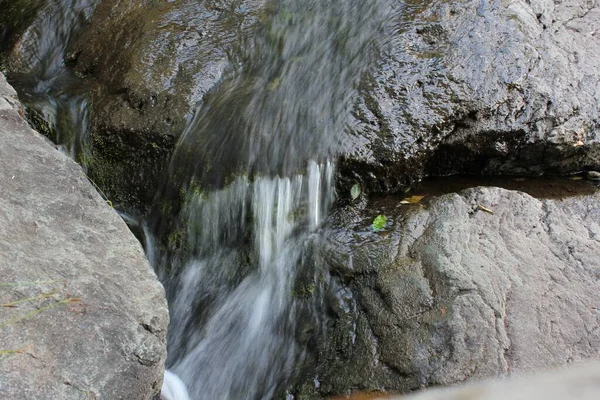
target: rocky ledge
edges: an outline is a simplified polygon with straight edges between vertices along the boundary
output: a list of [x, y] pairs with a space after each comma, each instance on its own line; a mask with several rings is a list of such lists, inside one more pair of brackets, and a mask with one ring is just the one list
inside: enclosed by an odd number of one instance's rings
[[14, 91], [0, 73], [0, 232], [0, 397], [4, 399], [151, 399], [160, 391], [166, 354], [167, 306], [163, 289], [145, 258], [140, 245], [114, 210], [100, 197], [77, 164], [59, 152], [39, 134], [31, 129], [21, 116], [22, 110]]
[[599, 1], [566, 0], [559, 2], [548, 0], [496, 0], [492, 1], [463, 0], [455, 2], [407, 2], [396, 23], [400, 31], [382, 51], [379, 65], [367, 73], [362, 83], [362, 94], [356, 104], [341, 167], [342, 176], [348, 188], [357, 180], [372, 191], [391, 192], [423, 176], [459, 173], [537, 175], [550, 172], [564, 174], [600, 168], [600, 123], [598, 103], [600, 94], [600, 33], [597, 28], [600, 11]]
[[[466, 380], [536, 371], [545, 367], [598, 358], [600, 354], [600, 284], [598, 278], [600, 274], [600, 193], [590, 186], [590, 193], [570, 198], [538, 200], [524, 193], [491, 187], [474, 188], [407, 205], [397, 200], [373, 201], [363, 211], [352, 207], [338, 211], [326, 234], [329, 244], [324, 252], [333, 276], [333, 319], [319, 353], [316, 373], [300, 393], [302, 399], [317, 398], [355, 391], [378, 390], [389, 392], [406, 392], [425, 386], [459, 383]], [[388, 215], [387, 227], [377, 233], [371, 231], [371, 223], [377, 214]]]

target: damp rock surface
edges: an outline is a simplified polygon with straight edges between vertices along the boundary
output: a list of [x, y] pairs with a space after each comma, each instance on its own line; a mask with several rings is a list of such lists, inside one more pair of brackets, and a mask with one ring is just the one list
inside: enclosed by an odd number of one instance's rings
[[[600, 357], [600, 315], [597, 308], [600, 297], [598, 278], [600, 273], [599, 193], [560, 199], [538, 200], [524, 193], [491, 187], [478, 187], [407, 205], [396, 201], [374, 202], [362, 211], [349, 207], [334, 214], [331, 229], [324, 232], [330, 241], [324, 252], [334, 278], [332, 286], [332, 316], [324, 344], [320, 348], [315, 376], [320, 383], [318, 390], [309, 382], [301, 392], [306, 398], [335, 395], [355, 391], [376, 390], [404, 392], [425, 386], [454, 384], [467, 380], [537, 371], [544, 368]], [[379, 213], [387, 216], [387, 226], [377, 233], [372, 231], [371, 222]]]
[[343, 151], [342, 176], [348, 189], [357, 180], [372, 191], [391, 192], [423, 176], [459, 173], [536, 175], [544, 173], [568, 173], [598, 168], [600, 149], [600, 124], [598, 103], [600, 99], [600, 34], [596, 26], [600, 16], [600, 4], [596, 1], [569, 0], [558, 2], [547, 0], [520, 1], [497, 0], [491, 1], [463, 0], [456, 2], [406, 2], [395, 24], [396, 29], [387, 44], [382, 45], [380, 61], [362, 80], [362, 94], [356, 103]]
[[[594, 0], [569, 0], [558, 3], [547, 0], [491, 1], [463, 0], [456, 2], [398, 1], [385, 36], [370, 46], [378, 49], [378, 62], [363, 75], [352, 110], [337, 130], [347, 132], [336, 151], [341, 157], [339, 186], [348, 189], [359, 181], [367, 192], [394, 192], [426, 176], [468, 173], [535, 175], [546, 173], [564, 174], [599, 169], [600, 149], [598, 103], [600, 95], [600, 35], [597, 29], [600, 7]], [[155, 2], [134, 1], [72, 0], [77, 6], [77, 30], [62, 29], [68, 44], [61, 59], [82, 80], [91, 101], [89, 143], [92, 150], [85, 161], [91, 176], [108, 195], [120, 203], [144, 210], [151, 204], [159, 176], [185, 126], [192, 119], [195, 108], [218, 85], [234, 63], [252, 69], [239, 59], [240, 49], [250, 47], [257, 28], [272, 15], [268, 3], [262, 0]], [[28, 1], [0, 3], [7, 3], [4, 19], [10, 21], [0, 33], [5, 62], [9, 72], [30, 72], [48, 52], [38, 34], [53, 16], [55, 6], [41, 9]]]
[[0, 240], [0, 398], [12, 399], [152, 399], [160, 391], [166, 355], [166, 333], [168, 314], [164, 291], [146, 259], [140, 245], [114, 210], [100, 197], [76, 163], [56, 150], [46, 139], [31, 129], [21, 116], [22, 109], [15, 92], [0, 75]]
[[[143, 211], [151, 204], [157, 188], [159, 176], [165, 167], [177, 140], [193, 117], [197, 105], [203, 102], [205, 95], [221, 81], [226, 71], [231, 69], [231, 56], [250, 43], [253, 28], [264, 14], [265, 0], [186, 1], [170, 2], [91, 0], [63, 0], [43, 5], [25, 0], [11, 1], [0, 0], [0, 4], [6, 11], [0, 18], [0, 51], [6, 69], [15, 81], [26, 81], [22, 86], [31, 86], [30, 80], [43, 80], [52, 78], [64, 67], [76, 77], [76, 88], [59, 89], [59, 97], [83, 92], [90, 102], [89, 127], [86, 146], [90, 149], [77, 161], [88, 166], [88, 174], [114, 202]], [[34, 82], [34, 93], [46, 84], [54, 85], [50, 80], [45, 83]], [[36, 111], [46, 117], [46, 109], [34, 106]]]

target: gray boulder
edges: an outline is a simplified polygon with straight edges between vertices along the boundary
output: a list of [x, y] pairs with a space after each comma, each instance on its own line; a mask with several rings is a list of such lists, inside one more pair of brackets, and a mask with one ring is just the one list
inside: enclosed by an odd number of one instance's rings
[[[550, 366], [600, 357], [600, 256], [600, 193], [557, 200], [537, 200], [522, 192], [480, 187], [438, 197], [417, 205], [404, 205], [389, 199], [374, 202], [361, 212], [348, 207], [334, 215], [334, 227], [324, 233], [330, 242], [324, 253], [334, 278], [332, 290], [336, 297], [326, 341], [320, 345], [315, 389], [312, 380], [299, 391], [300, 398], [317, 398], [359, 390], [410, 391], [424, 386], [453, 384], [470, 379], [534, 371]], [[379, 233], [371, 232], [370, 225], [377, 213], [388, 215], [388, 226]]]
[[449, 175], [455, 173], [513, 174], [570, 173], [600, 166], [600, 124], [598, 103], [600, 99], [600, 34], [598, 27], [600, 3], [594, 0], [569, 0], [558, 2], [547, 0], [519, 1], [499, 0], [489, 1], [463, 0], [456, 2], [409, 2], [396, 21], [397, 33], [381, 51], [381, 62], [362, 81], [362, 97], [357, 102], [350, 127], [341, 170], [344, 184], [349, 187], [355, 180], [374, 191], [392, 191], [426, 175]]
[[59, 152], [40, 135], [31, 129], [20, 115], [23, 111], [14, 91], [0, 74], [0, 239], [0, 397], [4, 399], [151, 399], [160, 392], [166, 355], [167, 306], [163, 289], [145, 258], [141, 247], [125, 224], [97, 193], [77, 164]]

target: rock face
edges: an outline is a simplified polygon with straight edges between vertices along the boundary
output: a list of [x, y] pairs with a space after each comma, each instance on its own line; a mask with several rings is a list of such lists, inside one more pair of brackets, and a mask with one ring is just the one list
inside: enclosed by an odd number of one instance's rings
[[0, 74], [0, 203], [0, 373], [0, 397], [8, 399], [152, 399], [160, 390], [166, 355], [166, 333], [168, 314], [164, 291], [144, 256], [141, 247], [116, 213], [101, 199], [77, 164], [56, 150], [40, 135], [32, 130], [18, 113], [22, 112], [15, 93]]
[[[600, 314], [597, 307], [600, 297], [600, 227], [600, 193], [561, 200], [537, 200], [523, 193], [496, 188], [475, 188], [433, 199], [423, 205], [401, 205], [397, 202], [371, 203], [362, 216], [350, 208], [336, 214], [334, 223], [345, 227], [324, 232], [331, 241], [325, 252], [333, 275], [340, 284], [332, 288], [337, 297], [332, 324], [320, 351], [316, 378], [320, 383], [318, 390], [311, 383], [300, 391], [300, 398], [318, 398], [354, 390], [408, 391], [424, 386], [456, 383], [471, 379], [525, 372], [600, 356]], [[371, 221], [378, 214], [388, 215], [388, 227], [379, 233], [370, 232]]]
[[[258, 21], [264, 8], [264, 0], [186, 1], [168, 2], [94, 0], [62, 0], [41, 8], [34, 1], [0, 1], [0, 7], [7, 10], [0, 19], [10, 21], [4, 32], [0, 32], [0, 51], [5, 51], [6, 67], [11, 73], [30, 75], [35, 74], [37, 80], [58, 71], [65, 64], [80, 80], [71, 91], [78, 94], [83, 86], [90, 103], [90, 118], [86, 144], [90, 150], [77, 161], [87, 165], [89, 175], [113, 201], [140, 209], [150, 204], [155, 194], [159, 174], [164, 169], [176, 141], [193, 115], [194, 108], [222, 77], [229, 64], [228, 56]], [[61, 97], [65, 90], [62, 86], [57, 97]]]
[[467, 385], [457, 388], [432, 390], [419, 394], [401, 398], [407, 400], [445, 400], [449, 399], [464, 400], [492, 400], [515, 399], [544, 400], [593, 400], [600, 397], [600, 365], [596, 362], [544, 373], [530, 377], [504, 381], [499, 380]]
[[177, 139], [192, 117], [195, 107], [222, 77], [229, 64], [227, 53], [240, 44], [245, 33], [251, 29], [259, 17], [263, 0], [151, 2], [142, 1], [120, 2], [105, 0], [99, 3], [89, 24], [71, 44], [68, 50], [76, 74], [92, 84], [91, 99], [93, 106], [90, 123], [91, 152], [89, 170], [90, 176], [116, 200], [142, 209], [151, 202], [156, 192], [157, 179], [166, 164]]
[[600, 33], [596, 27], [600, 16], [600, 2], [593, 0], [569, 0], [558, 2], [547, 0], [518, 1], [500, 0], [486, 1], [465, 0], [457, 2], [407, 2], [396, 24], [399, 33], [383, 48], [380, 62], [363, 81], [363, 94], [357, 102], [342, 165], [342, 174], [349, 186], [355, 179], [375, 191], [393, 191], [417, 178], [427, 175], [449, 175], [456, 172], [469, 172], [489, 174], [539, 174], [545, 172], [568, 173], [598, 166], [600, 158], [600, 124], [598, 103], [600, 99]]
[[[596, 28], [600, 7], [596, 0], [568, 0], [558, 3], [548, 0], [490, 1], [464, 0], [457, 2], [403, 2], [389, 43], [382, 43], [378, 65], [365, 75], [341, 150], [340, 185], [347, 188], [358, 181], [371, 192], [392, 192], [427, 175], [447, 175], [460, 171], [493, 174], [516, 174], [567, 173], [600, 167], [598, 100], [600, 96], [600, 36]], [[152, 2], [138, 1], [64, 0], [40, 12], [34, 1], [7, 2], [4, 19], [11, 21], [0, 34], [10, 71], [26, 71], [31, 59], [49, 52], [35, 43], [47, 19], [71, 9], [74, 23], [82, 26], [65, 51], [66, 61], [88, 87], [92, 105], [89, 140], [92, 152], [82, 161], [89, 164], [89, 175], [116, 201], [142, 208], [153, 200], [157, 177], [192, 113], [193, 107], [220, 79], [229, 62], [226, 54], [242, 46], [266, 8], [263, 0]], [[69, 37], [69, 29], [63, 26], [64, 36]]]

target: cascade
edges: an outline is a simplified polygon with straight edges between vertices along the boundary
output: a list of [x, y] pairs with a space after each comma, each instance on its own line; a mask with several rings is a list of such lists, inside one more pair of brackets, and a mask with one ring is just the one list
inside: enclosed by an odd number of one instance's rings
[[[144, 227], [146, 252], [166, 290], [171, 314], [167, 367], [163, 396], [167, 399], [270, 399], [280, 395], [297, 373], [308, 350], [306, 343], [319, 337], [323, 308], [322, 287], [327, 279], [327, 271], [318, 251], [319, 229], [334, 201], [335, 155], [340, 146], [360, 79], [371, 65], [377, 44], [390, 29], [389, 23], [402, 5], [391, 0], [368, 2], [360, 0], [281, 0], [270, 2], [269, 15], [252, 36], [230, 55], [230, 68], [218, 86], [205, 97], [179, 139], [150, 214], [140, 225]], [[25, 102], [49, 121], [62, 150], [85, 165], [88, 106], [82, 81], [71, 75], [65, 65], [66, 50], [71, 36], [88, 20], [99, 0], [65, 0], [47, 3], [35, 28], [29, 31], [28, 71], [11, 77]], [[165, 211], [164, 204], [175, 204], [174, 211]], [[176, 244], [164, 245], [171, 237]]]

